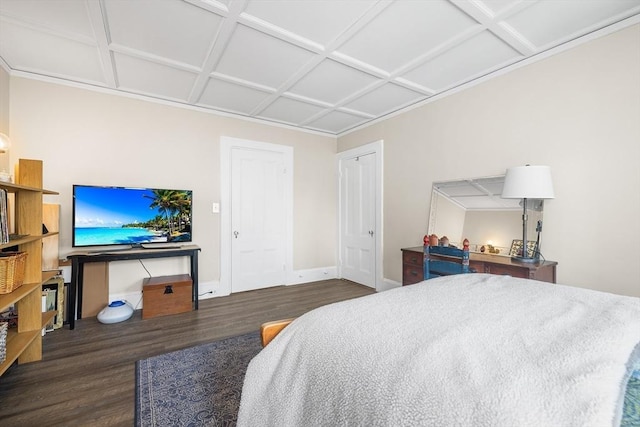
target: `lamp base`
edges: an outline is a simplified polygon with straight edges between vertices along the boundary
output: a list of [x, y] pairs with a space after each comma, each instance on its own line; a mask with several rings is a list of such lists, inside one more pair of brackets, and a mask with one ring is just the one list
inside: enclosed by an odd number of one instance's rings
[[517, 256], [513, 256], [510, 258], [514, 261], [525, 263], [535, 263], [539, 262], [540, 258], [526, 257]]

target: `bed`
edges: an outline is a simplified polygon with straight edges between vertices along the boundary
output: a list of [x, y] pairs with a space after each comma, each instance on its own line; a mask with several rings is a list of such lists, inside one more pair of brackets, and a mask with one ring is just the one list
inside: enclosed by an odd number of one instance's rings
[[[480, 274], [466, 274], [445, 277], [319, 308], [296, 319], [279, 333], [249, 364], [244, 382], [238, 419], [238, 426], [628, 426], [640, 421], [638, 412], [640, 391], [640, 299], [577, 288], [503, 276]], [[623, 413], [625, 397], [632, 400], [627, 413]]]

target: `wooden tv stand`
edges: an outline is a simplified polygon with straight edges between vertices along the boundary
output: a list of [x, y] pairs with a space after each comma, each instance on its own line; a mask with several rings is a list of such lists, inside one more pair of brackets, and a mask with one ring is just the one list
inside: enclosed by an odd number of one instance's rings
[[196, 245], [184, 245], [169, 249], [149, 249], [139, 248], [123, 250], [112, 250], [106, 249], [101, 252], [87, 251], [70, 253], [68, 256], [72, 261], [72, 267], [71, 282], [69, 286], [69, 295], [67, 307], [69, 315], [69, 329], [75, 329], [75, 319], [82, 319], [83, 279], [85, 263], [109, 262], [116, 261], [188, 256], [190, 259], [190, 274], [193, 282], [192, 291], [192, 299], [194, 306], [194, 310], [198, 310], [198, 253], [201, 249]]
[[[512, 260], [510, 257], [504, 256], [471, 252], [470, 257], [469, 267], [479, 273], [484, 273], [502, 275], [509, 275], [514, 277], [525, 278], [547, 282], [556, 283], [556, 272], [557, 262], [548, 260], [536, 263], [525, 263]], [[423, 247], [419, 247], [405, 248], [401, 249], [403, 254], [403, 268], [402, 285], [409, 285], [423, 281]]]

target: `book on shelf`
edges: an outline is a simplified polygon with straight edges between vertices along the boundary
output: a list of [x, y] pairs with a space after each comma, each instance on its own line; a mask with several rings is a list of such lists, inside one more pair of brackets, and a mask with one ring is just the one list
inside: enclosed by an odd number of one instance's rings
[[7, 191], [4, 189], [0, 189], [0, 244], [4, 244], [9, 242], [8, 212], [8, 202]]
[[[46, 312], [47, 298], [47, 296], [45, 292], [43, 292], [42, 295], [42, 311], [43, 313]], [[46, 333], [46, 327], [47, 326], [43, 327], [41, 331], [41, 335], [44, 336]]]
[[[57, 289], [48, 288], [42, 290], [43, 300], [43, 312], [46, 312], [56, 310], [56, 306], [57, 304], [56, 300], [57, 296]], [[45, 326], [45, 331], [50, 332], [54, 330], [54, 319], [51, 319]]]
[[64, 322], [64, 301], [65, 295], [64, 282], [61, 275], [52, 278], [43, 284], [42, 289], [49, 292], [48, 309], [47, 311], [56, 310], [57, 313], [52, 322], [53, 329], [58, 329], [62, 327]]

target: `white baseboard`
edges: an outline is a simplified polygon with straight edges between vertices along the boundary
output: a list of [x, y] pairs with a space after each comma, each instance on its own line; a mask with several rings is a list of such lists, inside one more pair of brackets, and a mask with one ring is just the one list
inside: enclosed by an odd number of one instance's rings
[[403, 285], [399, 282], [388, 279], [383, 279], [375, 291], [380, 292], [400, 287]]
[[[125, 300], [130, 303], [131, 303], [134, 309], [142, 309], [143, 306], [142, 291], [138, 291], [134, 292], [109, 294], [109, 302], [120, 300]], [[198, 288], [199, 300], [222, 296], [219, 287], [219, 282], [215, 281], [209, 282], [199, 282]]]
[[334, 265], [330, 267], [325, 267], [312, 269], [300, 270], [293, 271], [286, 284], [289, 285], [293, 285], [312, 282], [331, 279], [335, 279], [337, 276], [337, 269]]
[[[294, 285], [337, 278], [337, 268], [333, 266], [327, 267], [294, 271], [287, 280], [286, 285]], [[228, 296], [230, 293], [221, 289], [219, 281], [200, 281], [198, 285], [198, 299], [201, 300], [223, 296]], [[142, 302], [142, 291], [136, 291], [138, 292], [118, 293], [109, 294], [109, 302], [117, 300], [125, 300], [132, 304], [135, 309], [141, 309], [143, 305]]]
[[220, 281], [209, 281], [205, 282], [198, 282], [198, 299], [202, 300], [222, 296], [227, 296], [230, 294], [221, 292], [220, 287]]
[[[306, 283], [323, 280], [332, 279], [337, 277], [337, 268], [335, 267], [328, 267], [294, 271], [284, 285], [294, 285]], [[207, 282], [199, 282], [199, 300], [231, 295], [230, 294], [230, 290], [222, 290], [219, 281], [211, 281]]]

